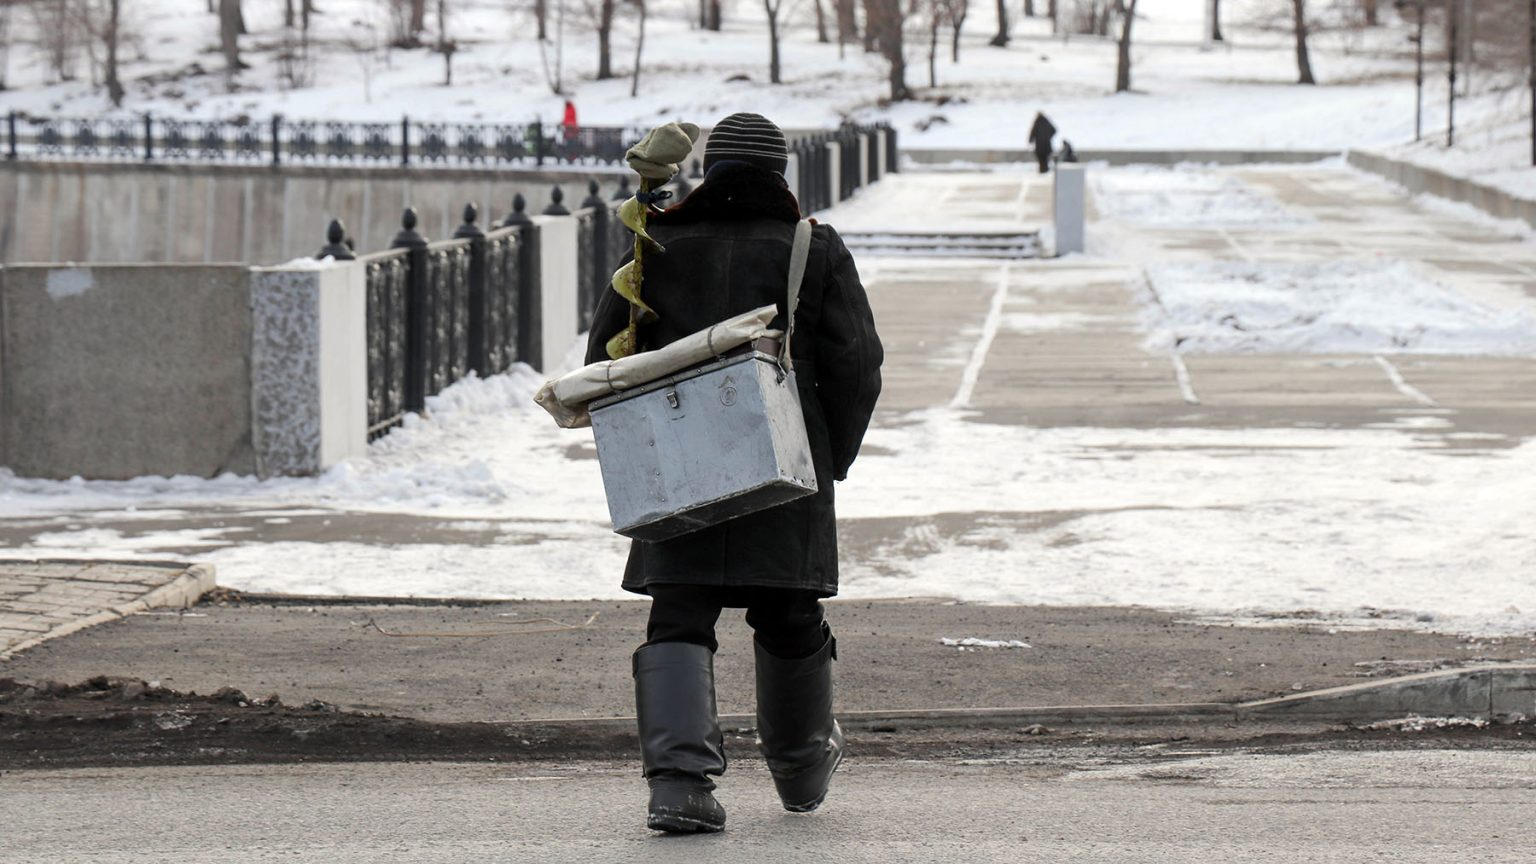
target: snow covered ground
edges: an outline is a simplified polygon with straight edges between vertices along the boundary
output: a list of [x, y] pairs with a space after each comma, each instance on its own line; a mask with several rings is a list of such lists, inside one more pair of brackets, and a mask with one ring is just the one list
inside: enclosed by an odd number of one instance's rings
[[[928, 87], [925, 46], [916, 28], [909, 35], [909, 84], [919, 92], [917, 101], [885, 106], [886, 68], [877, 55], [815, 42], [811, 3], [787, 6], [782, 85], [767, 84], [769, 44], [760, 3], [729, 4], [723, 33], [692, 30], [689, 3], [654, 7], [647, 29], [639, 97], [630, 97], [629, 71], [637, 32], [632, 7], [621, 3], [613, 37], [616, 80], [595, 81], [595, 39], [583, 5], [567, 1], [560, 65], [563, 87], [587, 124], [645, 124], [677, 118], [706, 123], [734, 110], [758, 110], [790, 128], [826, 127], [846, 118], [890, 120], [916, 146], [1023, 147], [1024, 127], [1035, 110], [1045, 109], [1078, 147], [1178, 147], [1324, 148], [1397, 143], [1410, 138], [1412, 118], [1411, 74], [1400, 24], [1365, 32], [1317, 34], [1313, 60], [1322, 87], [1295, 87], [1295, 57], [1287, 33], [1247, 26], [1274, 11], [1275, 0], [1228, 0], [1223, 4], [1227, 42], [1210, 51], [1200, 49], [1202, 0], [1163, 0], [1142, 5], [1133, 55], [1135, 92], [1113, 96], [1115, 45], [1097, 37], [1052, 38], [1048, 21], [1013, 12], [1015, 41], [1004, 50], [985, 45], [995, 29], [993, 3], [971, 3], [958, 65], [945, 54], [937, 62], [938, 87]], [[214, 16], [173, 0], [123, 0], [128, 33], [123, 76], [129, 92], [123, 109], [230, 118], [281, 113], [294, 118], [397, 119], [403, 112], [422, 119], [506, 121], [559, 118], [563, 99], [551, 90], [557, 43], [535, 41], [530, 5], [468, 0], [450, 3], [449, 35], [457, 42], [453, 88], [444, 88], [441, 54], [387, 49], [386, 6], [379, 0], [328, 0], [315, 20], [313, 62], [298, 87], [284, 79], [276, 54], [283, 37], [280, 4], [245, 4], [250, 33], [242, 42], [250, 69], [240, 74], [235, 93], [226, 92]], [[0, 108], [45, 113], [94, 114], [110, 107], [80, 58], [77, 81], [57, 83], [37, 48], [22, 44], [10, 61], [9, 91], [0, 94]], [[25, 38], [31, 19], [17, 14]]]

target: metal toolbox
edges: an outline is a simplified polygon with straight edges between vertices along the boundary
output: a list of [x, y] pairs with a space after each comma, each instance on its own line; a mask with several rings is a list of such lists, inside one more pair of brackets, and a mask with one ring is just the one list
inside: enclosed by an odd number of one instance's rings
[[775, 340], [758, 340], [747, 350], [591, 403], [590, 413], [609, 508], [615, 532], [642, 540], [655, 541], [675, 537], [814, 493], [818, 488], [794, 373], [786, 373], [778, 363]]

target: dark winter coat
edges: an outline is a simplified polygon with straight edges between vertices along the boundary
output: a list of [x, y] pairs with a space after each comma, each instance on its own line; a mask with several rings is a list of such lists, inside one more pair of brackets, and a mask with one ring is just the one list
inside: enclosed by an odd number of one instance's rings
[[[815, 225], [801, 291], [791, 351], [819, 488], [816, 494], [660, 543], [633, 541], [622, 587], [641, 594], [654, 583], [779, 587], [811, 590], [822, 596], [834, 596], [839, 581], [833, 481], [844, 479], [858, 452], [881, 387], [882, 350], [868, 300], [849, 251], [831, 226]], [[640, 350], [652, 350], [735, 315], [772, 303], [781, 311], [772, 326], [783, 327], [787, 273], [798, 208], [781, 175], [739, 161], [714, 165], [706, 180], [682, 202], [649, 220], [650, 232], [667, 251], [645, 257], [643, 297], [659, 313], [659, 321], [640, 327]], [[605, 342], [628, 323], [628, 304], [610, 289], [601, 295], [588, 344], [587, 363], [606, 359]]]
[[1031, 128], [1029, 135], [1029, 141], [1037, 152], [1050, 153], [1053, 149], [1053, 139], [1057, 132], [1056, 128], [1043, 113], [1037, 113], [1037, 116]]

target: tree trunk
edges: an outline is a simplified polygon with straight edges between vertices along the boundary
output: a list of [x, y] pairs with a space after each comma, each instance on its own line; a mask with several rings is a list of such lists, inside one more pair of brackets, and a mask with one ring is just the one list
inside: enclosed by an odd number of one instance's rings
[[818, 43], [829, 43], [830, 41], [823, 4], [822, 0], [813, 0], [815, 15], [817, 38]]
[[599, 17], [596, 28], [598, 39], [598, 68], [595, 80], [605, 80], [613, 78], [611, 62], [611, 36], [612, 24], [615, 11], [615, 0], [601, 0], [599, 7]]
[[1220, 0], [1210, 0], [1212, 8], [1212, 28], [1211, 37], [1212, 41], [1219, 42], [1224, 41], [1220, 24]]
[[951, 51], [952, 62], [958, 64], [960, 60], [960, 51], [961, 35], [964, 23], [968, 13], [968, 8], [962, 5], [957, 13], [953, 14], [951, 22], [952, 28]]
[[709, 0], [709, 17], [707, 29], [718, 33], [722, 28], [722, 8], [720, 0]]
[[420, 35], [425, 30], [425, 22], [426, 0], [411, 0], [411, 8], [409, 30], [409, 37], [412, 44], [416, 44]]
[[1377, 0], [1362, 0], [1365, 23], [1366, 26], [1378, 26], [1379, 22], [1378, 5]]
[[284, 27], [288, 29], [293, 29], [297, 24], [297, 15], [293, 0], [284, 0]]
[[1308, 30], [1306, 22], [1305, 5], [1305, 0], [1292, 0], [1296, 53], [1300, 84], [1312, 85], [1316, 83], [1311, 67], [1307, 43]]
[[865, 27], [863, 41], [863, 48], [866, 53], [872, 53], [879, 50], [879, 38], [880, 26], [878, 22], [880, 15], [879, 7], [886, 0], [861, 0], [864, 9]]
[[[1005, 47], [1010, 40], [1006, 0], [996, 0], [998, 31], [989, 41], [989, 45], [997, 47]], [[1029, 14], [1029, 9], [1027, 5], [1025, 14]]]
[[12, 4], [8, 3], [0, 3], [0, 92], [7, 89], [7, 82], [10, 43], [10, 30], [12, 10]]
[[[125, 91], [119, 79], [118, 70], [118, 58], [121, 0], [109, 0], [109, 15], [104, 35], [106, 44], [105, 81], [109, 97], [116, 108], [121, 106]], [[3, 74], [0, 74], [0, 81], [3, 81]]]
[[867, 0], [869, 9], [875, 13], [874, 18], [867, 24], [867, 29], [877, 30], [879, 48], [889, 65], [890, 100], [894, 102], [910, 99], [911, 93], [905, 78], [906, 69], [903, 39], [903, 11], [900, 0]]
[[537, 31], [537, 39], [542, 42], [548, 39], [547, 21], [548, 15], [548, 9], [547, 0], [535, 0], [534, 10], [536, 19]]
[[235, 74], [241, 66], [238, 44], [239, 26], [239, 0], [219, 0], [220, 37], [221, 49], [225, 63], [227, 83], [232, 83]]
[[941, 20], [940, 7], [936, 0], [931, 0], [933, 4], [930, 16], [928, 56], [929, 85], [931, 89], [937, 87], [936, 70], [936, 57], [938, 52], [939, 34], [941, 27]]
[[638, 24], [638, 33], [635, 52], [634, 67], [632, 73], [631, 98], [638, 97], [638, 85], [641, 73], [647, 14], [647, 8], [645, 0], [635, 0], [639, 17]]
[[1034, 4], [1034, 0], [1025, 0], [1023, 12], [1024, 16], [1029, 17], [1034, 17], [1036, 13]]
[[1131, 57], [1130, 53], [1133, 24], [1138, 0], [1128, 0], [1122, 19], [1122, 26], [1118, 42], [1116, 84], [1116, 93], [1131, 90]]
[[777, 24], [778, 8], [773, 0], [764, 0], [764, 5], [767, 16], [767, 20], [770, 38], [770, 84], [781, 84], [779, 33]]
[[859, 40], [856, 6], [854, 0], [834, 0], [838, 31], [839, 44]]

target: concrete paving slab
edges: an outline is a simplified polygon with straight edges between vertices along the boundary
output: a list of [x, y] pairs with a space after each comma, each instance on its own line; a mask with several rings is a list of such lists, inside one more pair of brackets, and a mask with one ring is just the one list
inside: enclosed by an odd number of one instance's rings
[[188, 606], [213, 587], [213, 569], [206, 565], [154, 564], [80, 561], [0, 561], [0, 662], [47, 641], [149, 609]]

